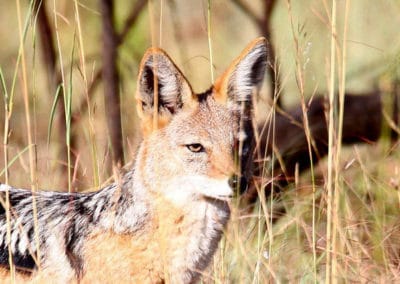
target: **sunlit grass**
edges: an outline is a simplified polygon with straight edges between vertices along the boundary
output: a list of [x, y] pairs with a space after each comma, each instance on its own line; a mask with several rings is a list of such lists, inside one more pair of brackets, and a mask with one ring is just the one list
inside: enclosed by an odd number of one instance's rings
[[[341, 149], [340, 138], [332, 127], [330, 131], [330, 157], [314, 167], [311, 172], [303, 174], [278, 197], [274, 194], [265, 198], [263, 193], [251, 209], [238, 207], [239, 201], [232, 204], [232, 217], [208, 276], [216, 283], [323, 282], [341, 282], [398, 281], [400, 260], [400, 170], [400, 155], [395, 151], [389, 154], [389, 138], [385, 136], [375, 145], [355, 146]], [[0, 66], [1, 86], [5, 95], [5, 115], [2, 119], [2, 139], [4, 146], [0, 182], [10, 181], [23, 183], [30, 175], [32, 180], [25, 183], [25, 187], [35, 186], [35, 180], [40, 181], [39, 185], [62, 179], [62, 174], [67, 174], [70, 184], [75, 174], [69, 171], [74, 166], [68, 161], [68, 173], [54, 173], [54, 168], [46, 169], [45, 148], [52, 143], [50, 131], [54, 131], [54, 103], [45, 92], [37, 95], [47, 98], [38, 100], [36, 108], [48, 109], [45, 118], [31, 109], [29, 86], [32, 79], [46, 81], [46, 77], [33, 76], [29, 68], [29, 59], [25, 67], [20, 67], [23, 51], [30, 47], [24, 45], [24, 36], [33, 29], [29, 24], [32, 17], [29, 13], [19, 19], [25, 23], [20, 32], [21, 41], [15, 65], [6, 70], [6, 66]], [[67, 133], [66, 144], [71, 132], [71, 114], [74, 102], [83, 99], [87, 101], [88, 111], [79, 129], [80, 165], [85, 186], [97, 189], [107, 177], [107, 171], [102, 171], [108, 143], [100, 138], [105, 132], [104, 118], [100, 119], [105, 106], [101, 98], [88, 98], [88, 63], [86, 46], [99, 44], [86, 41], [84, 31], [80, 28], [86, 21], [79, 12], [78, 0], [74, 2], [72, 17], [68, 18], [62, 6], [59, 11], [53, 1], [54, 25], [61, 25], [56, 32], [61, 68], [66, 73], [63, 77], [63, 93], [59, 88], [56, 93], [65, 98]], [[299, 90], [297, 99], [303, 105], [303, 112], [307, 111], [306, 99], [309, 95], [306, 90], [317, 88], [305, 69], [303, 39], [298, 33], [296, 20], [292, 16], [284, 21], [292, 21], [292, 42], [295, 52], [290, 58], [295, 66], [294, 79]], [[214, 65], [223, 55], [216, 22], [221, 15], [212, 9], [214, 1], [208, 1], [203, 12], [206, 16], [203, 38], [210, 46], [203, 54], [209, 56], [210, 68], [203, 72], [213, 78]], [[346, 52], [346, 40], [341, 44], [332, 39], [334, 45], [332, 55], [327, 60], [339, 64], [340, 70], [329, 70], [326, 62], [321, 63], [320, 72], [330, 79], [332, 97], [338, 89], [343, 96], [345, 87], [347, 58], [345, 53], [338, 54], [337, 47]], [[162, 33], [162, 22], [169, 22], [168, 15], [165, 10], [159, 26], [152, 22], [152, 41], [157, 33], [164, 46], [170, 46], [169, 38]], [[38, 122], [37, 129], [48, 129], [48, 133], [41, 138], [30, 126], [25, 130], [25, 122], [16, 119], [25, 116]], [[64, 26], [73, 27], [75, 41], [67, 43], [62, 31]], [[122, 90], [134, 90], [136, 74], [130, 74]], [[19, 94], [15, 104], [26, 104], [27, 108], [13, 108], [15, 92], [24, 92], [25, 100]], [[272, 223], [272, 217], [282, 207], [285, 214]], [[48, 154], [54, 161], [56, 151], [50, 147]], [[239, 50], [246, 42], [237, 42], [237, 46], [230, 48]], [[314, 143], [308, 133], [309, 149]], [[303, 121], [305, 130], [309, 133], [307, 121]], [[341, 80], [337, 86], [338, 71]], [[38, 52], [35, 48], [28, 56]], [[157, 1], [152, 1], [152, 5], [157, 7]], [[139, 132], [135, 127], [130, 133]], [[338, 127], [342, 124], [338, 115]], [[4, 76], [4, 71], [13, 76]], [[329, 85], [324, 82], [317, 82], [322, 85]], [[328, 234], [328, 227], [334, 230]], [[328, 35], [330, 27], [325, 27]], [[328, 181], [328, 171], [332, 175]], [[345, 39], [345, 34], [339, 36]]]
[[[310, 184], [308, 174], [301, 178], [297, 187], [291, 186], [281, 196], [275, 205], [285, 208], [285, 214], [273, 224], [273, 243], [271, 251], [265, 225], [269, 221], [265, 214], [260, 214], [263, 201], [258, 201], [251, 212], [235, 208], [226, 235], [223, 247], [224, 255], [221, 263], [221, 256], [216, 255], [218, 274], [222, 281], [228, 279], [236, 283], [263, 283], [267, 281], [280, 282], [325, 282], [326, 252], [327, 240], [326, 236], [327, 202], [323, 184], [316, 186], [315, 200], [316, 208], [313, 207], [313, 186]], [[396, 268], [399, 262], [400, 230], [398, 191], [388, 181], [398, 175], [398, 166], [382, 174], [380, 167], [387, 160], [396, 164], [399, 157], [384, 157], [387, 150], [379, 145], [348, 148], [340, 159], [342, 184], [340, 190], [344, 193], [340, 195], [337, 235], [342, 245], [340, 251], [332, 251], [337, 261], [336, 272], [331, 276], [334, 281], [346, 281], [365, 282], [377, 280], [392, 281], [400, 275]], [[317, 181], [321, 182], [327, 167], [326, 161], [316, 168]], [[314, 261], [312, 234], [316, 236], [315, 246], [316, 258]], [[366, 168], [363, 166], [371, 160], [375, 161]], [[311, 225], [315, 209], [315, 226]], [[352, 161], [351, 165], [345, 169], [345, 165]], [[369, 158], [361, 158], [368, 154]], [[225, 274], [221, 275], [222, 270]]]

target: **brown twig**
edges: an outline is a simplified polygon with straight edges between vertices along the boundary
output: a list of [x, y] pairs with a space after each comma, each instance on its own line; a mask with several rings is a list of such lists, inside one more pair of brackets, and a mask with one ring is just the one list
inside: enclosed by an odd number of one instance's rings
[[117, 65], [118, 53], [118, 44], [119, 38], [115, 28], [114, 17], [114, 4], [113, 0], [102, 0], [100, 5], [102, 14], [103, 30], [102, 36], [103, 44], [103, 63], [102, 74], [105, 84], [103, 84], [104, 88], [105, 108], [109, 136], [111, 144], [111, 151], [113, 163], [116, 165], [124, 164], [122, 131], [120, 105], [119, 88], [120, 79]]
[[[122, 30], [118, 36], [117, 42], [118, 46], [122, 45], [124, 43], [129, 32], [136, 23], [148, 0], [138, 0], [135, 4], [123, 27]], [[88, 89], [89, 100], [92, 98], [98, 85], [101, 81], [102, 77], [102, 68], [98, 69], [93, 77], [93, 79]], [[72, 117], [74, 120], [78, 120], [87, 110], [88, 105], [87, 103], [87, 99], [83, 99], [78, 108], [73, 112]]]
[[279, 66], [279, 62], [276, 57], [275, 46], [271, 34], [271, 16], [277, 2], [276, 0], [264, 0], [264, 6], [263, 17], [261, 18], [254, 13], [242, 0], [232, 0], [235, 5], [243, 12], [255, 23], [261, 34], [266, 37], [269, 43], [268, 48], [268, 55], [269, 53], [267, 72], [270, 82], [270, 93], [273, 98], [276, 102], [277, 106], [282, 107], [281, 98], [279, 94], [281, 93], [281, 82], [280, 75], [278, 71]]
[[269, 43], [268, 49], [269, 57], [269, 65], [267, 69], [271, 84], [272, 88], [271, 93], [275, 99], [276, 103], [279, 107], [282, 107], [281, 100], [281, 96], [277, 95], [281, 93], [281, 84], [280, 73], [278, 72], [279, 66], [279, 62], [277, 58], [276, 59], [276, 54], [275, 45], [271, 35], [271, 19], [272, 13], [277, 2], [276, 0], [264, 0], [264, 15], [262, 23], [261, 21], [261, 26], [259, 26], [260, 30], [264, 36], [268, 39]]
[[263, 19], [259, 18], [247, 5], [240, 0], [232, 0], [232, 2], [254, 22], [257, 26], [261, 26], [263, 23], [264, 22]]
[[[393, 102], [392, 117], [393, 122], [396, 127], [399, 127], [400, 117], [399, 107], [400, 103], [400, 83], [397, 79], [393, 84], [392, 97]], [[392, 143], [396, 143], [399, 137], [399, 133], [394, 129], [391, 129], [391, 133], [390, 134]]]
[[121, 32], [120, 31], [118, 42], [119, 45], [123, 43], [126, 37], [130, 31], [131, 29], [135, 24], [136, 23], [139, 16], [147, 3], [147, 0], [137, 0], [130, 14], [127, 18]]

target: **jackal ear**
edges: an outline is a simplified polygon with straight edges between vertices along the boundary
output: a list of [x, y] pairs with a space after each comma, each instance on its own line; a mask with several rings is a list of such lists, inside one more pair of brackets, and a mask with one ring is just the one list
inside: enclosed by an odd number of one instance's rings
[[239, 104], [242, 102], [250, 102], [251, 104], [253, 94], [259, 90], [263, 82], [267, 60], [267, 55], [266, 38], [261, 37], [252, 41], [242, 52], [239, 57], [234, 60], [228, 69], [224, 72], [222, 76], [217, 79], [214, 85], [214, 96], [216, 100], [224, 103], [228, 102], [229, 103]]
[[[143, 124], [147, 123], [152, 125], [144, 126], [150, 130], [156, 127], [161, 127], [169, 121], [171, 117], [181, 109], [194, 102], [193, 93], [191, 87], [184, 76], [170, 58], [163, 50], [156, 48], [149, 48], [145, 54], [141, 62], [138, 78], [138, 82], [136, 96], [138, 113], [141, 119]], [[158, 121], [157, 125], [153, 124]]]

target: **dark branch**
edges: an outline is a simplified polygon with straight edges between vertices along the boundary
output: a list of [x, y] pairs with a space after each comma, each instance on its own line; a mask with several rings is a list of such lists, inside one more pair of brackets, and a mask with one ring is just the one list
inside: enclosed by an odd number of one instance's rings
[[122, 127], [121, 122], [119, 88], [119, 75], [117, 63], [119, 38], [116, 31], [114, 21], [114, 2], [111, 0], [101, 0], [101, 7], [103, 27], [103, 66], [102, 70], [104, 86], [105, 104], [105, 108], [106, 118], [111, 145], [112, 158], [115, 165], [121, 165], [124, 163], [123, 150]]
[[[148, 0], [138, 0], [135, 4], [130, 14], [126, 20], [121, 32], [118, 37], [117, 45], [122, 45], [133, 26], [136, 24], [137, 20], [144, 8]], [[90, 85], [88, 89], [88, 94], [90, 100], [95, 93], [96, 88], [101, 81], [102, 77], [102, 68], [96, 72]], [[77, 121], [87, 110], [88, 105], [87, 103], [87, 99], [83, 99], [79, 106], [73, 113], [72, 118]]]
[[275, 46], [273, 39], [271, 35], [271, 19], [272, 13], [277, 2], [276, 0], [264, 0], [264, 13], [263, 20], [259, 28], [262, 34], [267, 38], [269, 43], [268, 48], [269, 62], [267, 70], [271, 85], [271, 93], [276, 101], [277, 106], [282, 107], [280, 96], [277, 95], [281, 93], [281, 83], [280, 74], [278, 71], [279, 66], [279, 62], [276, 57], [276, 53]]
[[[303, 114], [301, 106], [297, 106], [284, 115], [277, 112], [275, 122], [275, 131], [274, 144], [271, 136], [270, 131], [264, 129], [264, 125], [259, 125], [260, 137], [259, 150], [262, 157], [271, 157], [273, 152], [280, 157], [280, 161], [256, 161], [256, 167], [255, 176], [260, 176], [269, 171], [274, 167], [274, 183], [276, 188], [283, 188], [289, 183], [293, 182], [297, 166], [300, 173], [308, 169], [311, 165], [309, 155], [307, 139], [303, 126]], [[358, 95], [346, 94], [343, 123], [343, 138], [342, 140], [344, 144], [364, 143], [370, 143], [378, 140], [381, 134], [382, 110], [380, 93], [377, 91], [368, 94]], [[327, 154], [328, 150], [327, 104], [324, 97], [317, 97], [309, 103], [307, 114], [312, 138], [316, 147], [312, 150], [314, 165], [323, 157]], [[254, 185], [249, 190], [245, 196], [249, 200], [253, 200], [258, 196]], [[262, 186], [266, 191], [266, 196], [271, 191], [270, 186]]]
[[281, 90], [281, 82], [280, 75], [278, 71], [279, 66], [279, 62], [276, 57], [275, 47], [271, 33], [271, 19], [272, 13], [276, 5], [277, 1], [275, 0], [265, 0], [264, 3], [263, 17], [259, 18], [242, 0], [232, 0], [234, 4], [250, 18], [256, 25], [262, 35], [267, 38], [269, 44], [268, 47], [268, 63], [267, 72], [270, 82], [270, 94], [276, 101], [277, 106], [282, 107], [280, 96]]
[[258, 26], [260, 26], [262, 25], [264, 21], [257, 16], [247, 5], [240, 0], [232, 0], [233, 3], [244, 13]]
[[121, 32], [119, 35], [118, 44], [122, 44], [133, 26], [135, 25], [139, 16], [147, 3], [147, 0], [137, 0], [130, 14], [126, 20]]

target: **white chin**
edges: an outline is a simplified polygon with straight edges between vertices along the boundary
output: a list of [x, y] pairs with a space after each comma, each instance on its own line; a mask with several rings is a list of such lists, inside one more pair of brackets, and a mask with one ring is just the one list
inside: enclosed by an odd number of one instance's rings
[[175, 204], [180, 205], [185, 205], [188, 201], [192, 201], [207, 198], [219, 200], [224, 201], [229, 201], [233, 195], [233, 191], [228, 182], [228, 178], [224, 179], [215, 179], [205, 176], [199, 175], [190, 176], [182, 177], [174, 179], [169, 183], [168, 187], [164, 189], [164, 194], [166, 198]]

